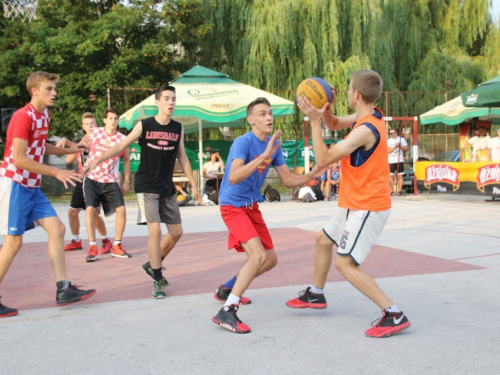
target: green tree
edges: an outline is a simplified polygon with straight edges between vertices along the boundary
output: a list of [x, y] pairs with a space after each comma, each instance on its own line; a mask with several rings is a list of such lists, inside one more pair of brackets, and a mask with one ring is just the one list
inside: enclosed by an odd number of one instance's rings
[[154, 87], [166, 83], [192, 63], [203, 37], [212, 25], [203, 16], [214, 3], [201, 0], [184, 0], [160, 3], [155, 0], [130, 0], [126, 1], [112, 0], [40, 0], [37, 11], [38, 19], [30, 23], [15, 22], [5, 19], [0, 19], [0, 63], [4, 68], [0, 73], [0, 101], [4, 107], [10, 106], [19, 107], [30, 100], [23, 83], [32, 71], [41, 70], [58, 73], [61, 77], [56, 105], [51, 111], [53, 119], [50, 133], [69, 136], [80, 128], [81, 114], [86, 111], [94, 111], [99, 117], [107, 105], [106, 88], [127, 86]]

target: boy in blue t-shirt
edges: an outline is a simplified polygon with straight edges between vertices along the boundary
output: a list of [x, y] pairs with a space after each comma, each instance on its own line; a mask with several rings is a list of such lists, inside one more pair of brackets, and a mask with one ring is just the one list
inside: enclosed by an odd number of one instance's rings
[[237, 333], [248, 333], [251, 329], [239, 319], [236, 314], [240, 304], [250, 304], [250, 300], [242, 296], [254, 278], [273, 268], [277, 263], [277, 257], [272, 240], [259, 208], [260, 191], [267, 175], [270, 164], [274, 167], [286, 187], [299, 186], [321, 175], [322, 171], [315, 167], [308, 174], [302, 175], [292, 174], [285, 163], [279, 138], [283, 134], [280, 130], [271, 136], [273, 128], [273, 119], [271, 106], [267, 98], [257, 98], [247, 106], [247, 121], [252, 127], [252, 131], [236, 139], [231, 147], [227, 161], [225, 173], [221, 184], [219, 200], [222, 217], [229, 231], [228, 248], [246, 253], [248, 259], [240, 269], [237, 275], [217, 289], [213, 296], [218, 300], [226, 302], [224, 306], [212, 320], [224, 328]]

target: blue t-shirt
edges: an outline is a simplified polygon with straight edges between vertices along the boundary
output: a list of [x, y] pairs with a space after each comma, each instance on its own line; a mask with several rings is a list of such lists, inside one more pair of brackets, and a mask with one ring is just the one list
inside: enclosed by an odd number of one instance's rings
[[219, 201], [221, 206], [225, 206], [230, 205], [236, 207], [240, 207], [251, 204], [260, 200], [261, 196], [260, 191], [266, 178], [270, 165], [279, 166], [286, 164], [281, 147], [269, 159], [264, 161], [248, 178], [234, 185], [229, 182], [229, 176], [231, 169], [232, 163], [234, 159], [243, 159], [245, 165], [249, 163], [262, 154], [265, 150], [271, 137], [269, 135], [267, 141], [262, 141], [253, 134], [253, 132], [248, 132], [235, 140], [231, 146], [226, 165], [225, 172], [220, 188]]

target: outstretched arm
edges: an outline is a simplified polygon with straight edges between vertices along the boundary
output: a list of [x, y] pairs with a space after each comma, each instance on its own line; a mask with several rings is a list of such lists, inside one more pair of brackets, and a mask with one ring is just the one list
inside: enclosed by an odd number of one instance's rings
[[299, 174], [301, 175], [291, 173], [287, 165], [283, 163], [283, 165], [275, 167], [278, 174], [286, 187], [295, 187], [300, 186], [324, 174], [327, 168], [320, 168], [316, 165], [312, 168], [310, 172], [306, 174]]
[[[13, 138], [13, 163], [17, 168], [44, 175], [52, 176], [54, 177], [63, 183], [66, 189], [68, 188], [67, 183], [75, 186], [74, 181], [80, 181], [79, 174], [73, 171], [64, 170], [39, 163], [27, 157], [28, 142], [26, 140], [19, 138]], [[52, 146], [51, 147], [61, 150], [70, 150]]]

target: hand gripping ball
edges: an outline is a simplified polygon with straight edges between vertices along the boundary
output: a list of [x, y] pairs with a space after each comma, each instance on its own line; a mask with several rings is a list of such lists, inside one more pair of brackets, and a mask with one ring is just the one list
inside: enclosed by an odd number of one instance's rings
[[320, 78], [316, 77], [310, 77], [301, 82], [297, 88], [296, 93], [296, 100], [297, 102], [299, 97], [304, 96], [310, 101], [312, 105], [319, 109], [323, 107], [327, 102], [331, 102], [333, 98], [331, 89], [329, 84], [324, 80]]

